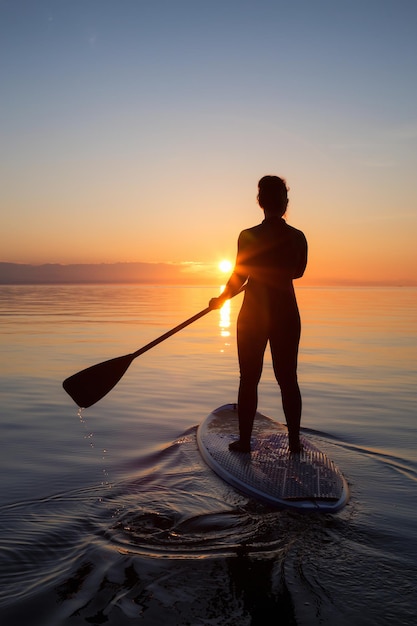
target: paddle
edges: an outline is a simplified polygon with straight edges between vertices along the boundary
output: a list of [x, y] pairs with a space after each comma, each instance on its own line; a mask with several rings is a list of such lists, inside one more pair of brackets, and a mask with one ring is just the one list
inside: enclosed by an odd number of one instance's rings
[[120, 380], [134, 359], [205, 315], [214, 309], [208, 307], [134, 352], [120, 357], [114, 358], [87, 368], [67, 378], [63, 383], [63, 387], [79, 407], [84, 408], [88, 408], [104, 397]]

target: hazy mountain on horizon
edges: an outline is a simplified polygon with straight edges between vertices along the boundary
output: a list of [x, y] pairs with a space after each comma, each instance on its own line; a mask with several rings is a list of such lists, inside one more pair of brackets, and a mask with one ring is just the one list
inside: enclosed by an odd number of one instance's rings
[[149, 263], [140, 262], [128, 263], [74, 264], [65, 265], [52, 263], [38, 265], [0, 262], [0, 284], [60, 284], [101, 283], [147, 283], [184, 284], [209, 283], [216, 282], [205, 269], [190, 271], [190, 264]]
[[[162, 263], [128, 262], [92, 264], [69, 264], [49, 263], [40, 265], [19, 263], [0, 262], [0, 285], [59, 284], [136, 284], [218, 285], [220, 281], [218, 275], [207, 265], [195, 263]], [[351, 280], [340, 277], [336, 279], [317, 278], [311, 279], [308, 275], [298, 284], [317, 286], [417, 286], [417, 281], [403, 280], [390, 281], [368, 280]]]

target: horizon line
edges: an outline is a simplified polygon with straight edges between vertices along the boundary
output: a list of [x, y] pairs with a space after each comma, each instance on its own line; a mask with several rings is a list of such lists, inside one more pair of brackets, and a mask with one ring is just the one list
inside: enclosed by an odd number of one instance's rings
[[[230, 275], [222, 275], [213, 271], [213, 263], [196, 262], [128, 262], [70, 263], [65, 264], [52, 262], [36, 264], [0, 261], [0, 285], [49, 285], [120, 284], [175, 285], [206, 286], [217, 285]], [[402, 278], [381, 280], [376, 278], [356, 279], [343, 276], [306, 276], [295, 281], [295, 286], [300, 287], [304, 286], [321, 287], [329, 286], [354, 287], [417, 287], [417, 279], [408, 279]]]

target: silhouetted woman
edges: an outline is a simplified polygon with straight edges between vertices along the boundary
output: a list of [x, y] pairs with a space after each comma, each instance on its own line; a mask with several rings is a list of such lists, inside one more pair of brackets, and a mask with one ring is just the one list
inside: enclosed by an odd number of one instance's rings
[[239, 440], [230, 444], [229, 449], [240, 452], [250, 452], [250, 441], [258, 400], [258, 386], [262, 372], [265, 349], [269, 340], [275, 376], [281, 390], [283, 409], [288, 429], [290, 451], [296, 453], [300, 451], [299, 435], [302, 404], [297, 377], [297, 360], [301, 326], [298, 308], [292, 280], [303, 276], [307, 261], [307, 242], [303, 233], [287, 224], [283, 218], [288, 204], [287, 188], [284, 180], [276, 176], [265, 176], [258, 183], [258, 203], [264, 211], [265, 219], [258, 225], [243, 231], [239, 234], [237, 258], [234, 270], [222, 294], [210, 300], [210, 308], [220, 308], [225, 301], [237, 293], [242, 285], [247, 281], [243, 303], [237, 319], [237, 340], [240, 375], [238, 398]]

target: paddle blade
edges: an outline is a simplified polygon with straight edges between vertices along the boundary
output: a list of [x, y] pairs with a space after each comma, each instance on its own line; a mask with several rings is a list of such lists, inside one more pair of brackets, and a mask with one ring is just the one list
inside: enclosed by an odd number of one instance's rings
[[97, 402], [107, 394], [120, 380], [128, 368], [135, 357], [130, 354], [106, 361], [83, 370], [67, 378], [63, 383], [63, 388], [80, 408], [88, 408]]

